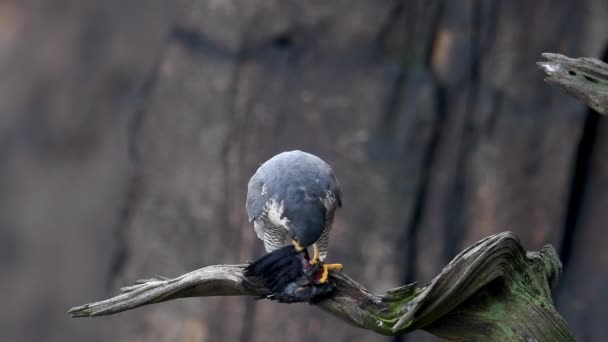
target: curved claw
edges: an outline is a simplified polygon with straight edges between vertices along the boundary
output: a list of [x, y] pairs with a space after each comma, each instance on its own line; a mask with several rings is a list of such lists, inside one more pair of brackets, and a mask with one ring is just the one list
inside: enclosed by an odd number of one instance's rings
[[300, 252], [304, 250], [305, 248], [299, 244], [296, 240], [292, 240], [292, 243], [294, 247], [295, 247], [298, 252]]
[[343, 265], [338, 263], [334, 264], [326, 264], [322, 265], [323, 269], [323, 272], [320, 279], [319, 280], [320, 283], [324, 283], [327, 282], [329, 274], [329, 270], [335, 270], [340, 271], [343, 269]]

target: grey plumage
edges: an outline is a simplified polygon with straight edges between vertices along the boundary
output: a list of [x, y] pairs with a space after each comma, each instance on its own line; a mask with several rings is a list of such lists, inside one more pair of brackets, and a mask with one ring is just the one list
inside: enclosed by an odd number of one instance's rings
[[264, 241], [266, 252], [272, 252], [284, 246], [288, 234], [305, 248], [316, 242], [320, 250], [321, 260], [326, 258], [328, 246], [328, 236], [333, 220], [334, 212], [341, 204], [341, 196], [338, 182], [330, 166], [319, 158], [311, 154], [300, 151], [291, 151], [278, 154], [261, 165], [249, 181], [246, 205], [249, 220], [253, 222], [257, 236]]

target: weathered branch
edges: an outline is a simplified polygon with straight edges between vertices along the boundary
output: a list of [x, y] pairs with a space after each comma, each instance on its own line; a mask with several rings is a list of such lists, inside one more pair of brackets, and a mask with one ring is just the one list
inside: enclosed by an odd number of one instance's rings
[[571, 95], [583, 101], [596, 111], [603, 114], [608, 114], [608, 64], [593, 58], [581, 58], [573, 59], [562, 55], [551, 53], [543, 53], [542, 56], [549, 61], [538, 62], [537, 64], [548, 76], [544, 80], [562, 89]]
[[[455, 340], [511, 340], [570, 341], [574, 340], [565, 322], [553, 307], [550, 289], [556, 282], [561, 270], [561, 264], [552, 246], [547, 246], [539, 252], [525, 252], [516, 237], [508, 231], [486, 238], [463, 251], [426, 287], [419, 288], [412, 284], [390, 290], [383, 295], [374, 295], [343, 273], [332, 273], [331, 280], [338, 286], [333, 298], [323, 300], [315, 305], [351, 324], [386, 335], [398, 335], [418, 329], [424, 329], [438, 336]], [[110, 299], [73, 308], [68, 312], [74, 317], [108, 315], [145, 305], [184, 297], [238, 295], [263, 296], [267, 292], [256, 280], [244, 277], [243, 272], [246, 265], [217, 265], [203, 268], [173, 279], [159, 277], [140, 281], [135, 285], [122, 289], [122, 294]]]

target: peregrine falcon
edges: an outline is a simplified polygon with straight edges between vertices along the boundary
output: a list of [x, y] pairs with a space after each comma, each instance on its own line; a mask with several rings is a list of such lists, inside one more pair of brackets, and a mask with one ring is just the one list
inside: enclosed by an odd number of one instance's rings
[[322, 270], [318, 283], [325, 283], [328, 278], [328, 271], [332, 269], [341, 270], [342, 264], [324, 264], [323, 260], [327, 257], [329, 234], [336, 209], [341, 206], [341, 193], [339, 184], [330, 166], [320, 158], [311, 154], [296, 150], [278, 154], [261, 165], [249, 181], [246, 205], [249, 220], [253, 223], [256, 234], [264, 243], [265, 249], [269, 254], [284, 247], [289, 236], [296, 251], [307, 255], [307, 248], [313, 246], [313, 256], [308, 266], [319, 266]]

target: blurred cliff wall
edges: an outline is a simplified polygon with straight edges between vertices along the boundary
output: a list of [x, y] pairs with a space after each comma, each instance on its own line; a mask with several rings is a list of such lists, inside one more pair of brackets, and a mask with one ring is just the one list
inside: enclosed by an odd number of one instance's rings
[[344, 208], [337, 215], [331, 239], [330, 260], [343, 263], [350, 276], [377, 292], [415, 280], [424, 285], [462, 248], [493, 232], [513, 230], [527, 249], [538, 249], [549, 242], [557, 247], [565, 264], [564, 276], [556, 295], [557, 305], [581, 341], [604, 341], [608, 335], [608, 248], [608, 210], [608, 121], [547, 84], [534, 63], [547, 51], [574, 56], [605, 57], [608, 40], [608, 4], [605, 0], [531, 1], [342, 0], [338, 1], [164, 0], [58, 0], [54, 1], [0, 0], [0, 290], [3, 295], [0, 326], [4, 341], [400, 341], [434, 341], [425, 333], [394, 339], [356, 329], [307, 305], [283, 305], [240, 298], [193, 299], [157, 305], [106, 318], [70, 320], [67, 308], [114, 295], [119, 287], [152, 275], [174, 276], [209, 264], [238, 263], [260, 256], [263, 250], [244, 214], [246, 183], [259, 164], [281, 150], [302, 149], [319, 155], [333, 166], [344, 188]]

